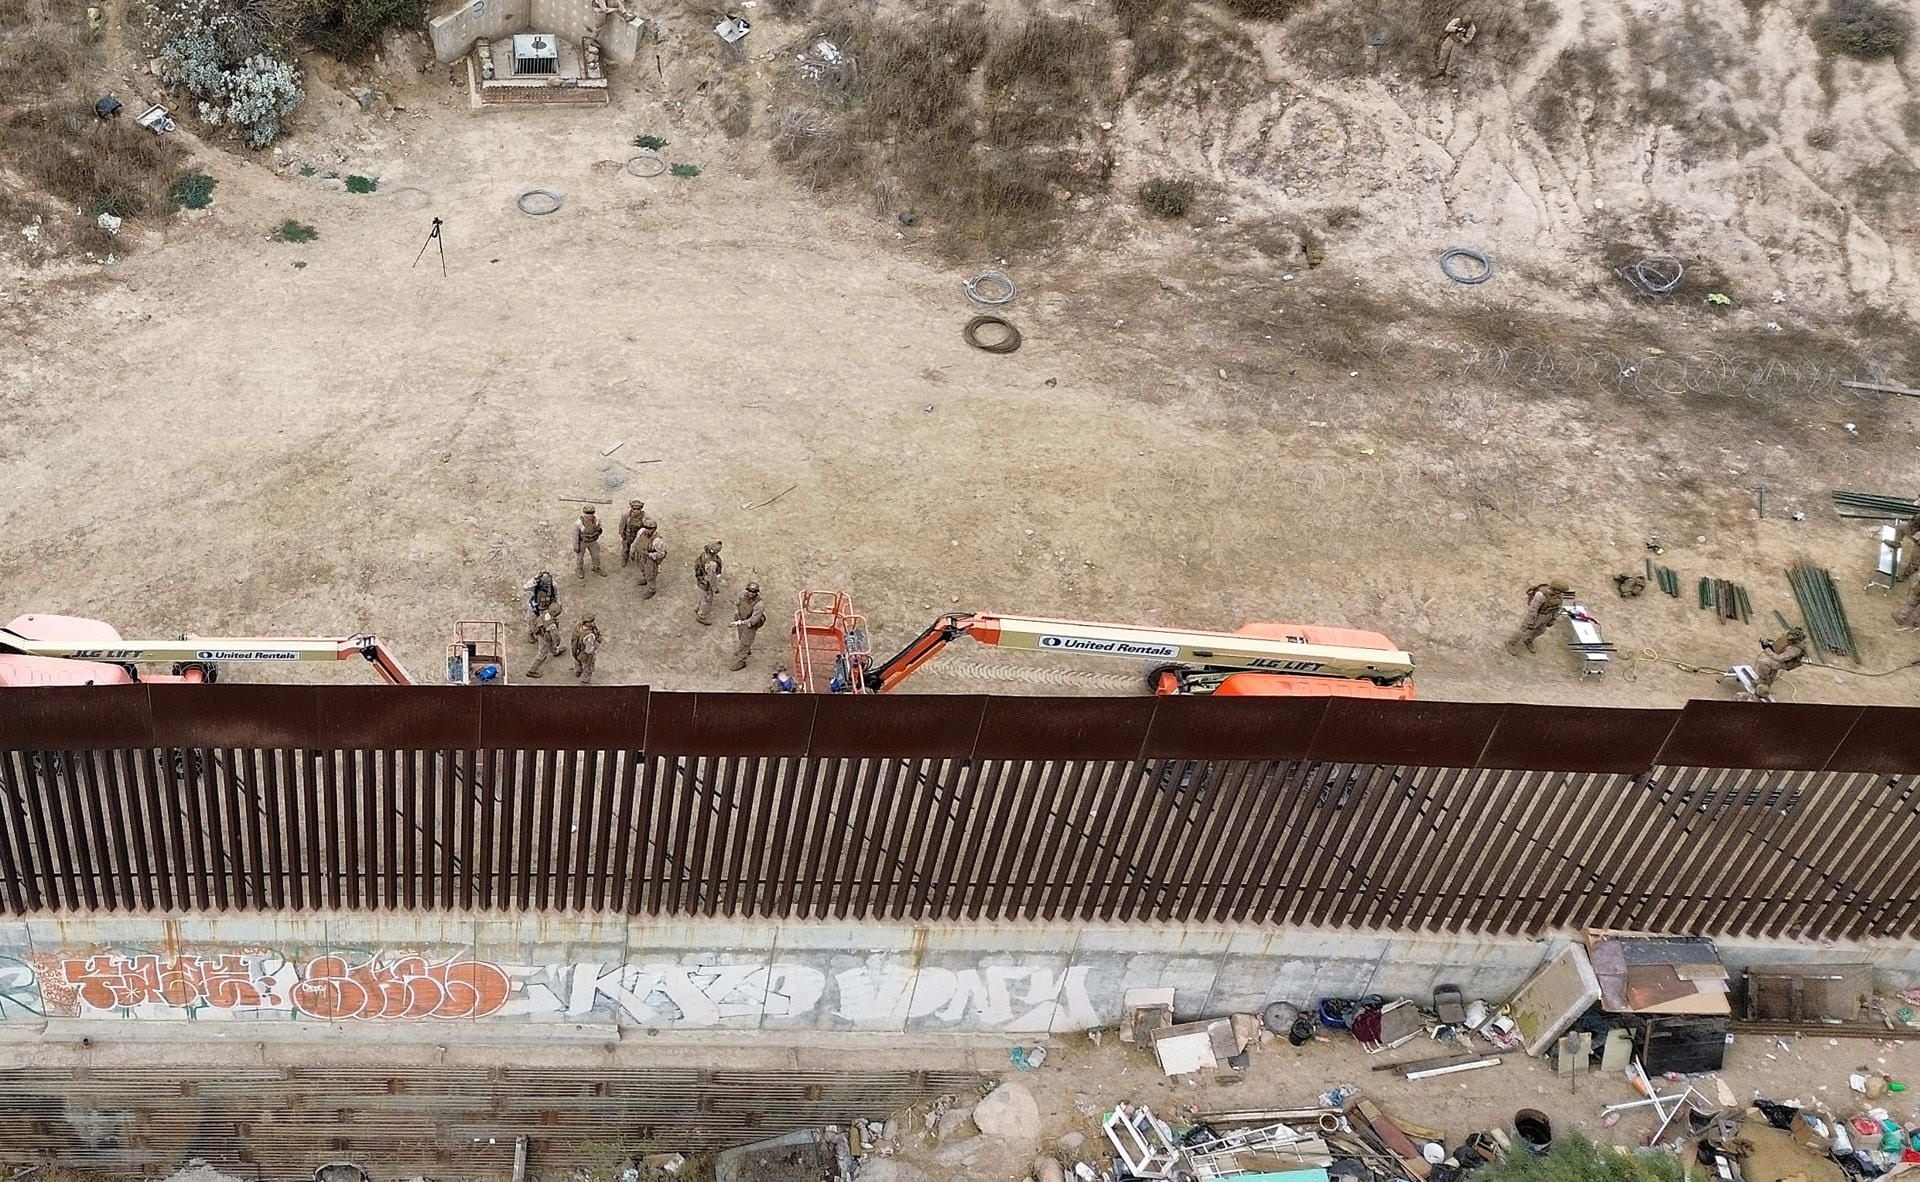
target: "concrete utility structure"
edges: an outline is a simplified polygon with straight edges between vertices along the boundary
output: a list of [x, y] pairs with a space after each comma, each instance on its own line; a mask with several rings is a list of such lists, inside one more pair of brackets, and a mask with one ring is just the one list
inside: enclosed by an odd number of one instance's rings
[[606, 0], [461, 0], [429, 19], [428, 28], [438, 61], [449, 64], [465, 60], [471, 101], [476, 106], [510, 103], [606, 103], [609, 97], [601, 59], [625, 65], [633, 60], [645, 22]]

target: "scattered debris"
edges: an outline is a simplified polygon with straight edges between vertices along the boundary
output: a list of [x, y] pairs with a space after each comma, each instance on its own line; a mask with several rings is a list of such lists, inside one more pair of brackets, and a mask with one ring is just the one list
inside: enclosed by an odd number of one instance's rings
[[159, 135], [177, 131], [177, 124], [166, 107], [155, 104], [149, 106], [135, 119], [135, 123]]
[[751, 30], [751, 23], [745, 18], [730, 13], [714, 26], [714, 31], [723, 41], [731, 45], [743, 39]]
[[791, 484], [780, 492], [762, 501], [741, 505], [741, 510], [754, 510], [772, 504], [797, 488], [797, 484]]

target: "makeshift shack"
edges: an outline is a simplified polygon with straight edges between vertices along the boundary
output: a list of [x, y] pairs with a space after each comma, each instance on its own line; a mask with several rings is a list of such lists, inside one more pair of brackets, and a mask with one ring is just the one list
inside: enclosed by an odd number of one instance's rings
[[1709, 1072], [1721, 1069], [1731, 1013], [1729, 975], [1711, 940], [1704, 937], [1660, 935], [1594, 930], [1587, 933], [1588, 957], [1600, 990], [1599, 1005], [1614, 1024], [1630, 1031], [1637, 1056], [1648, 1074]]

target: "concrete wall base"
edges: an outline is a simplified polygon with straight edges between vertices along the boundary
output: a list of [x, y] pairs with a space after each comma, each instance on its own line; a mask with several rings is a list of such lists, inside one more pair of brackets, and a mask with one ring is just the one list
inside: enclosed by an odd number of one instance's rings
[[[632, 921], [598, 917], [311, 914], [299, 916], [52, 919], [0, 924], [0, 1029], [39, 1028], [51, 1037], [63, 1022], [283, 1024], [364, 1030], [368, 1020], [437, 1029], [525, 1025], [580, 1030], [724, 1031], [988, 1032], [1017, 1038], [1116, 1024], [1128, 988], [1173, 987], [1180, 1018], [1372, 992], [1425, 1000], [1437, 983], [1457, 983], [1468, 996], [1499, 1001], [1573, 933], [1537, 940], [1240, 927], [993, 924], [926, 926], [874, 923]], [[1732, 970], [1757, 962], [1871, 962], [1882, 989], [1920, 983], [1920, 945], [1757, 944], [1726, 940], [1719, 949]]]

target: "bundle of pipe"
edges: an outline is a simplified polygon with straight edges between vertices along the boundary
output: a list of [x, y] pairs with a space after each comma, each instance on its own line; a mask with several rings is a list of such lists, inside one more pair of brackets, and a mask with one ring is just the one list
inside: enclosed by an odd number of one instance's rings
[[1846, 490], [1832, 490], [1831, 495], [1837, 511], [1842, 517], [1894, 519], [1908, 517], [1920, 512], [1920, 502], [1885, 494], [1877, 494]]
[[1748, 622], [1750, 618], [1750, 602], [1744, 587], [1729, 580], [1712, 577], [1701, 577], [1697, 588], [1700, 608], [1714, 608], [1717, 617], [1724, 621]]
[[1810, 638], [1820, 647], [1831, 653], [1858, 660], [1857, 648], [1829, 570], [1805, 562], [1798, 562], [1786, 572], [1805, 621]]

